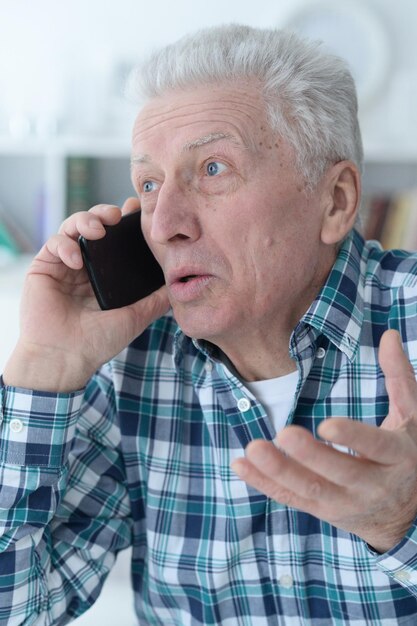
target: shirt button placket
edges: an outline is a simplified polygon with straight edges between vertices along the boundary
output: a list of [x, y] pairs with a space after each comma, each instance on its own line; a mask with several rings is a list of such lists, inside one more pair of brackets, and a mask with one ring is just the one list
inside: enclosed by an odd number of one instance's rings
[[278, 582], [280, 587], [284, 588], [285, 589], [291, 589], [293, 586], [294, 580], [293, 582], [293, 577], [289, 574], [282, 574], [280, 577]]
[[16, 418], [15, 418], [11, 420], [10, 425], [10, 430], [14, 433], [16, 434], [21, 433], [24, 427], [22, 421]]
[[240, 397], [237, 403], [237, 408], [238, 408], [240, 412], [244, 412], [248, 411], [251, 407], [251, 403], [249, 399], [246, 397]]
[[324, 358], [326, 353], [326, 351], [323, 347], [319, 347], [317, 350], [316, 354], [316, 358], [320, 360]]

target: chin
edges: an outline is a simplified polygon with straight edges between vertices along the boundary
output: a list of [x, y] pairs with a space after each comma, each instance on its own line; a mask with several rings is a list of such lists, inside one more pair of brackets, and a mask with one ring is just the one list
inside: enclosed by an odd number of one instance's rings
[[227, 332], [228, 324], [225, 323], [226, 319], [221, 319], [219, 312], [212, 309], [190, 310], [184, 311], [173, 305], [173, 310], [174, 318], [184, 334], [192, 338], [206, 340], [218, 345], [222, 337]]

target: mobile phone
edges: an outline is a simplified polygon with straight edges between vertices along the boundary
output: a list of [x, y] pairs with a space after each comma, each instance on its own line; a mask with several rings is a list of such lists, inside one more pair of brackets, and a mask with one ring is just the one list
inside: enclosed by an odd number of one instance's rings
[[89, 240], [84, 237], [79, 236], [79, 243], [85, 266], [96, 297], [101, 309], [105, 310], [119, 308], [135, 302], [145, 297], [160, 287], [164, 284], [164, 276], [161, 268], [147, 244], [142, 233], [140, 211], [136, 211], [122, 217], [120, 223], [110, 226], [105, 226], [106, 232], [105, 236], [98, 240]]

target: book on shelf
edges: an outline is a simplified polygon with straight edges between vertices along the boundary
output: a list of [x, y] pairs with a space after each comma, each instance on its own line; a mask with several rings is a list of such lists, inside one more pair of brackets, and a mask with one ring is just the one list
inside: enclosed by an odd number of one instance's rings
[[66, 183], [67, 187], [66, 208], [67, 216], [79, 211], [87, 211], [91, 206], [91, 180], [92, 158], [83, 156], [70, 156], [67, 160]]
[[35, 244], [25, 232], [21, 225], [10, 212], [0, 205], [0, 239], [1, 257], [4, 261], [8, 257], [13, 258], [20, 254], [32, 254], [35, 250]]
[[379, 241], [384, 249], [404, 249], [410, 251], [417, 251], [417, 188], [406, 191], [397, 193], [390, 196], [378, 196], [372, 197], [365, 202], [367, 211], [363, 233], [366, 239], [375, 239]]
[[365, 225], [363, 234], [364, 234], [365, 239], [369, 239], [380, 240], [391, 201], [390, 197], [386, 195], [375, 195], [365, 199], [363, 203], [365, 205], [363, 208], [365, 216]]
[[13, 260], [20, 252], [18, 247], [8, 230], [2, 222], [0, 222], [0, 267], [6, 264], [11, 260]]

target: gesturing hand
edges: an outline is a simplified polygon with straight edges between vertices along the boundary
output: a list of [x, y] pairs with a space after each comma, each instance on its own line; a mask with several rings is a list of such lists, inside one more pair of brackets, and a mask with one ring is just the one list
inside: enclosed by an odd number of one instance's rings
[[[273, 443], [260, 440], [253, 441], [246, 448], [245, 457], [234, 461], [232, 465], [235, 472], [250, 485], [281, 503], [302, 510], [339, 528], [357, 535], [379, 552], [387, 551], [400, 541], [407, 532], [417, 514], [417, 385], [414, 372], [403, 350], [397, 331], [389, 330], [382, 336], [379, 353], [379, 361], [384, 374], [389, 400], [389, 413], [380, 428], [348, 419], [332, 418], [321, 422], [318, 432], [323, 441], [315, 439], [311, 433], [302, 427], [288, 426], [276, 438], [277, 448]], [[357, 454], [351, 455], [336, 449], [325, 442], [347, 447]]]

